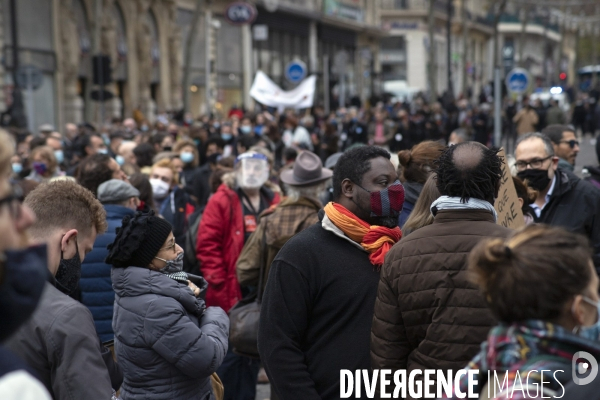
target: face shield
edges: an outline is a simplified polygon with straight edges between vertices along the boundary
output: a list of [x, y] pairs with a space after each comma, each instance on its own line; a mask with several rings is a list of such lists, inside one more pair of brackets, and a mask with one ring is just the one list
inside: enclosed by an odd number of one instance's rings
[[244, 153], [236, 159], [235, 169], [238, 186], [245, 189], [258, 189], [269, 179], [269, 167], [267, 158], [263, 154], [257, 153]]

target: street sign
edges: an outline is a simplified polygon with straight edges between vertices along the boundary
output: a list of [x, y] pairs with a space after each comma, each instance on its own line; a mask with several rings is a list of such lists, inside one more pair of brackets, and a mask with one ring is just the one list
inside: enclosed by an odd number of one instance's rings
[[285, 71], [285, 75], [286, 79], [292, 83], [298, 83], [302, 81], [306, 76], [307, 72], [307, 68], [305, 63], [299, 60], [294, 60], [286, 65]]
[[253, 39], [256, 41], [267, 41], [268, 39], [269, 30], [268, 29], [268, 25], [261, 24], [257, 24], [252, 27], [253, 31]]
[[225, 11], [225, 16], [226, 20], [232, 24], [237, 25], [243, 25], [252, 23], [256, 19], [257, 13], [256, 8], [252, 4], [240, 1], [229, 4]]
[[340, 50], [335, 54], [334, 58], [333, 71], [339, 75], [343, 75], [346, 73], [349, 59], [349, 56], [348, 52], [344, 50]]
[[518, 94], [523, 94], [527, 89], [530, 83], [530, 79], [527, 70], [520, 68], [513, 68], [508, 74], [505, 81], [508, 91]]
[[40, 88], [43, 82], [43, 75], [40, 69], [33, 65], [24, 65], [19, 67], [17, 71], [16, 82], [20, 89], [27, 89], [36, 90]]

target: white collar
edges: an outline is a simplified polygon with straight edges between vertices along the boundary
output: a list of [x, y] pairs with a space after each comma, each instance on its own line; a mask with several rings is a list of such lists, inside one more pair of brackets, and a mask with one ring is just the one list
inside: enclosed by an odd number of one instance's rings
[[321, 223], [324, 230], [331, 232], [335, 235], [341, 238], [346, 240], [351, 243], [356, 247], [366, 252], [366, 250], [358, 243], [354, 241], [344, 234], [342, 230], [337, 227], [329, 218], [325, 212], [325, 214]]

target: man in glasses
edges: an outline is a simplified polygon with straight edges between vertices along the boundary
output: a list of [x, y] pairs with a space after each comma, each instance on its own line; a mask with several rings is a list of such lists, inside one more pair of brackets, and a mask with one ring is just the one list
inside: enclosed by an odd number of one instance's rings
[[579, 144], [574, 131], [574, 128], [564, 125], [553, 124], [548, 126], [542, 131], [552, 142], [555, 154], [559, 158], [558, 167], [563, 170], [573, 172], [577, 155], [580, 149]]
[[586, 235], [591, 241], [594, 248], [594, 262], [596, 270], [600, 272], [600, 190], [581, 180], [570, 172], [563, 170], [559, 164], [559, 158], [555, 153], [552, 141], [545, 135], [541, 133], [529, 133], [519, 138], [515, 152], [517, 175], [522, 180], [530, 187], [538, 192], [535, 202], [531, 204], [534, 214], [534, 222], [564, 227], [568, 230]]

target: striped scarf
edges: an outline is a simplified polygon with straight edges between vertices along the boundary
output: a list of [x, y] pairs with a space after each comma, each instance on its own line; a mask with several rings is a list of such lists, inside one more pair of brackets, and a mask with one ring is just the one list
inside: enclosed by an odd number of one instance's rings
[[[600, 358], [600, 343], [583, 338], [566, 330], [560, 326], [538, 320], [529, 320], [524, 322], [494, 327], [489, 333], [487, 341], [482, 344], [481, 351], [467, 366], [465, 370], [479, 370], [478, 383], [475, 387], [474, 393], [480, 393], [486, 383], [490, 371], [491, 380], [487, 382], [492, 398], [518, 400], [528, 398], [526, 390], [524, 394], [518, 387], [527, 385], [540, 384], [543, 377], [545, 394], [547, 399], [549, 393], [556, 393], [557, 398], [561, 396], [564, 387], [572, 378], [572, 363], [574, 354], [580, 351], [588, 352], [597, 359]], [[508, 390], [501, 391], [496, 387], [496, 397], [494, 397], [494, 385], [499, 385], [493, 380], [495, 371], [501, 385], [506, 373], [508, 377]], [[468, 387], [468, 378], [464, 375], [459, 384], [460, 389], [464, 394]], [[546, 371], [542, 377], [541, 370]], [[578, 363], [585, 360], [577, 359]], [[530, 385], [530, 392], [534, 388]]]
[[391, 228], [373, 225], [373, 226], [362, 220], [340, 204], [330, 202], [324, 208], [325, 213], [335, 226], [339, 228], [342, 232], [352, 240], [360, 244], [369, 254], [369, 259], [374, 266], [379, 270], [384, 261], [384, 257], [394, 244], [398, 242], [403, 236], [399, 227]]

